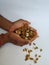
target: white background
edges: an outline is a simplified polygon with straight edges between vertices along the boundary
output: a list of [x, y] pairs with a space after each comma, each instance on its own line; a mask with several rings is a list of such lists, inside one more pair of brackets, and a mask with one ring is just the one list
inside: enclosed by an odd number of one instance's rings
[[[39, 48], [43, 48], [43, 52], [41, 53], [42, 57], [41, 58], [36, 65], [45, 65], [49, 65], [49, 0], [0, 0], [0, 14], [7, 18], [8, 19], [12, 21], [14, 21], [20, 19], [20, 18], [25, 19], [31, 22], [31, 26], [32, 26], [37, 29], [39, 36], [39, 38], [34, 41], [39, 47]], [[25, 62], [24, 60], [25, 52], [24, 54], [22, 50], [24, 47], [28, 48], [32, 48], [32, 46], [26, 45], [22, 47], [16, 46], [10, 43], [8, 43], [6, 44], [0, 48], [0, 65], [31, 65], [29, 64], [34, 65], [35, 65], [33, 62], [34, 61], [29, 61]], [[6, 33], [6, 31], [5, 31], [1, 29], [0, 28], [0, 33]], [[37, 50], [35, 53], [38, 52], [39, 53]], [[34, 55], [34, 53], [31, 54]]]

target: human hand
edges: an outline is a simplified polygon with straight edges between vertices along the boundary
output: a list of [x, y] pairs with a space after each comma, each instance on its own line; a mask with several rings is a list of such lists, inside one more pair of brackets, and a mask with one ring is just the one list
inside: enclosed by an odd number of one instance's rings
[[[29, 25], [31, 23], [27, 21], [22, 19], [18, 20], [14, 22], [11, 22], [2, 16], [0, 16], [0, 17], [1, 22], [0, 20], [1, 24], [0, 24], [2, 28], [8, 31], [9, 32], [3, 35], [0, 35], [0, 41], [2, 40], [2, 44], [6, 43], [4, 42], [11, 42], [16, 45], [22, 46], [29, 43], [29, 44], [38, 37], [37, 32], [33, 27], [33, 29], [35, 33], [35, 36], [30, 40], [26, 40], [22, 38], [18, 35], [15, 33], [14, 34], [14, 30], [18, 28], [23, 26], [24, 24]], [[3, 39], [2, 37], [1, 39], [2, 36], [6, 37]], [[4, 23], [5, 25], [3, 25]], [[5, 23], [6, 23], [7, 24], [5, 24]], [[4, 40], [4, 41], [3, 42], [3, 40]], [[8, 40], [9, 41], [7, 41], [7, 40]]]
[[11, 42], [16, 45], [22, 46], [29, 43], [29, 44], [32, 43], [28, 40], [26, 40], [22, 38], [18, 35], [15, 33], [14, 34], [14, 30], [23, 26], [24, 24], [29, 25], [31, 23], [25, 20], [21, 19], [15, 22], [14, 23], [12, 27], [10, 28], [9, 32], [10, 42]]
[[21, 46], [25, 45], [26, 44], [31, 43], [27, 40], [23, 39], [15, 33], [14, 34], [14, 30], [18, 28], [23, 26], [25, 24], [29, 25], [31, 23], [25, 20], [20, 19], [20, 20], [13, 22], [11, 28], [10, 28], [8, 33], [4, 34], [1, 34], [0, 37], [0, 46], [1, 46], [7, 42], [11, 42], [16, 45]]

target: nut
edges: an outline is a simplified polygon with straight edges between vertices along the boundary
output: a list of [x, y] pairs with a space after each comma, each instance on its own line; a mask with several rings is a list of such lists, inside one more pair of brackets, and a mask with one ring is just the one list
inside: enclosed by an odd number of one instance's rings
[[42, 52], [42, 49], [40, 49], [40, 52]]
[[29, 59], [32, 60], [34, 59], [30, 57]]
[[38, 60], [38, 58], [35, 59]]
[[35, 61], [34, 59], [34, 63], [37, 63], [36, 59]]
[[33, 50], [28, 50], [29, 55], [32, 51]]
[[22, 50], [27, 52], [27, 48], [25, 48]]
[[37, 54], [35, 54], [35, 57], [37, 57]]

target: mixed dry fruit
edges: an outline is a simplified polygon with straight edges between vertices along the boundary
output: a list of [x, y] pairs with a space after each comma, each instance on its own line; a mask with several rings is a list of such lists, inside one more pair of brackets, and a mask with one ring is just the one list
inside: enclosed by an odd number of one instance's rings
[[22, 38], [25, 39], [30, 40], [34, 38], [34, 40], [37, 36], [37, 31], [33, 28], [29, 26], [26, 24], [25, 24], [21, 27], [16, 29], [14, 32]]

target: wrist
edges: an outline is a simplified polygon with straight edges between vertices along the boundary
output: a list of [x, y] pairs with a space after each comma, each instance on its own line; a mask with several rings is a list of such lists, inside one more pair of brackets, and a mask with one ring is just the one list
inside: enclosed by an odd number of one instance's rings
[[5, 44], [5, 43], [9, 41], [8, 38], [8, 34], [1, 34], [0, 37], [0, 47]]

